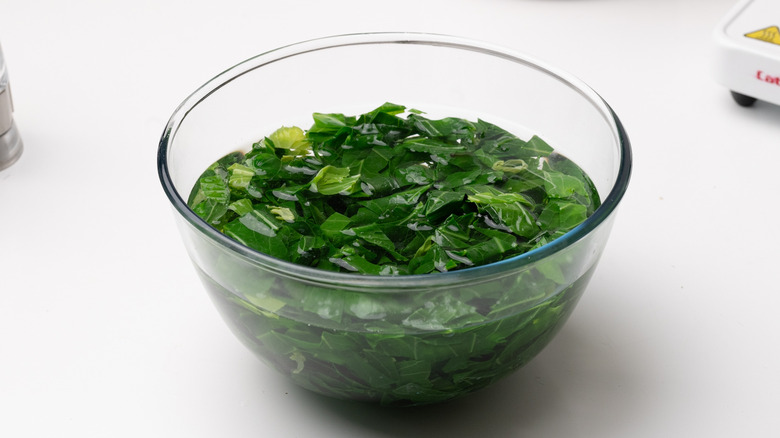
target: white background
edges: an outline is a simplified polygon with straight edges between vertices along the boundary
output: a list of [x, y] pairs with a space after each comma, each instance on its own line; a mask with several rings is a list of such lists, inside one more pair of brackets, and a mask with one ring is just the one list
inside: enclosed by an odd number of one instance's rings
[[[780, 107], [762, 103], [748, 109], [736, 106], [725, 89], [712, 80], [712, 31], [735, 3], [731, 0], [587, 0], [201, 1], [1, 0], [0, 39], [8, 63], [18, 125], [26, 147], [20, 162], [0, 174], [0, 437], [473, 437], [768, 437], [780, 434], [780, 288], [779, 284]], [[189, 93], [220, 71], [258, 53], [301, 40], [340, 33], [399, 30], [453, 34], [497, 44], [530, 54], [581, 77], [609, 102], [624, 122], [634, 147], [635, 171], [600, 267], [574, 315], [550, 346], [526, 367], [494, 387], [452, 403], [419, 409], [390, 410], [323, 399], [291, 385], [259, 362], [229, 333], [202, 289], [184, 251], [156, 173], [156, 144], [169, 115]], [[780, 17], [768, 17], [767, 25], [778, 25]]]

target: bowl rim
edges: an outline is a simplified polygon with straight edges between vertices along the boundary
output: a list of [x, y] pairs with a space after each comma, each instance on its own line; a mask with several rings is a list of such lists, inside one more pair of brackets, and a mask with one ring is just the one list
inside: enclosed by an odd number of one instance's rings
[[[627, 189], [631, 174], [632, 154], [630, 142], [622, 123], [613, 110], [602, 97], [580, 79], [531, 56], [486, 42], [450, 35], [414, 32], [369, 32], [336, 35], [311, 39], [283, 46], [249, 58], [219, 73], [192, 93], [175, 109], [164, 130], [159, 142], [157, 158], [158, 175], [164, 191], [175, 210], [192, 226], [203, 235], [242, 258], [276, 274], [320, 285], [329, 285], [343, 288], [353, 285], [362, 290], [402, 290], [412, 288], [445, 286], [489, 280], [527, 266], [565, 249], [592, 233], [615, 212]], [[432, 274], [384, 276], [328, 271], [297, 264], [270, 256], [243, 245], [216, 230], [191, 210], [176, 188], [168, 168], [169, 147], [179, 127], [191, 110], [213, 93], [233, 80], [262, 66], [305, 53], [333, 48], [367, 44], [410, 44], [439, 46], [474, 51], [526, 65], [549, 75], [577, 92], [597, 108], [616, 136], [620, 153], [617, 176], [609, 192], [595, 212], [580, 224], [565, 234], [543, 246], [516, 256], [489, 264]]]

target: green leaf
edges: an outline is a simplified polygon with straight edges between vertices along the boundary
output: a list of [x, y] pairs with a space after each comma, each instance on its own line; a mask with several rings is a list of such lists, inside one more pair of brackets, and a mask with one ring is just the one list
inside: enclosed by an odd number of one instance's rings
[[464, 203], [465, 195], [460, 192], [435, 190], [431, 190], [428, 194], [423, 213], [427, 219], [437, 221], [442, 218], [450, 215]]
[[[263, 221], [257, 219], [255, 214], [250, 213], [243, 216], [239, 219], [226, 224], [223, 230], [226, 235], [246, 246], [277, 258], [283, 259], [287, 258], [288, 250], [286, 239], [279, 237], [275, 231]], [[286, 234], [292, 232], [286, 230]]]
[[523, 141], [511, 133], [493, 124], [487, 122], [483, 120], [479, 120], [476, 125], [477, 131], [477, 135], [480, 140], [479, 145], [485, 155], [493, 156], [499, 159], [523, 159], [530, 156], [534, 156], [535, 152], [527, 149], [527, 143]]
[[350, 194], [356, 191], [356, 183], [359, 181], [360, 175], [349, 175], [350, 168], [339, 168], [329, 165], [322, 168], [311, 181], [309, 188], [312, 192], [324, 195]]
[[518, 203], [527, 206], [533, 206], [533, 203], [523, 195], [518, 193], [506, 193], [494, 191], [480, 191], [482, 192], [477, 192], [467, 195], [468, 202], [473, 202], [478, 204], [493, 205], [513, 204]]
[[480, 210], [488, 213], [491, 222], [487, 223], [490, 227], [507, 231], [511, 231], [519, 236], [530, 238], [536, 236], [539, 231], [536, 218], [530, 208], [533, 207], [533, 203], [522, 195], [515, 193], [503, 193], [495, 191], [481, 191], [468, 195], [468, 200], [479, 205]]
[[325, 221], [321, 223], [320, 230], [326, 235], [331, 237], [345, 229], [349, 224], [352, 220], [350, 218], [344, 215], [337, 212], [333, 212]]
[[398, 271], [397, 267], [390, 265], [381, 266], [370, 262], [364, 257], [359, 255], [351, 255], [343, 257], [333, 257], [328, 260], [348, 272], [354, 272], [371, 275], [396, 275]]
[[537, 219], [533, 214], [526, 206], [519, 202], [505, 204], [493, 204], [485, 208], [488, 213], [494, 222], [491, 226], [499, 229], [506, 227], [516, 235], [527, 238], [531, 238], [537, 235], [539, 231], [539, 226], [537, 223]]
[[375, 320], [384, 318], [387, 316], [388, 308], [385, 302], [372, 296], [363, 294], [355, 294], [354, 298], [348, 305], [346, 310], [355, 317], [364, 320]]
[[430, 386], [429, 378], [432, 370], [432, 365], [430, 361], [412, 360], [406, 360], [408, 361], [403, 361], [398, 364], [398, 369], [399, 379], [403, 381], [408, 381], [419, 385]]
[[468, 215], [456, 216], [452, 215], [440, 226], [436, 228], [433, 240], [443, 247], [452, 250], [458, 250], [467, 248], [473, 244], [471, 231], [475, 216], [473, 213]]
[[539, 216], [539, 221], [544, 224], [549, 229], [570, 229], [575, 227], [587, 218], [587, 207], [577, 203], [558, 200], [551, 200]]
[[422, 197], [430, 188], [430, 186], [422, 186], [400, 192], [381, 198], [363, 201], [358, 203], [374, 213], [378, 219], [385, 220], [389, 222], [396, 220], [408, 214], [418, 203]]
[[238, 163], [234, 163], [227, 169], [230, 173], [228, 184], [231, 188], [243, 189], [247, 188], [252, 178], [255, 174], [253, 169], [245, 165]]
[[479, 177], [485, 173], [485, 169], [474, 169], [474, 170], [459, 172], [455, 172], [448, 175], [442, 183], [437, 186], [443, 189], [454, 189], [473, 184], [479, 179]]
[[416, 185], [429, 185], [436, 181], [436, 174], [435, 170], [428, 166], [424, 166], [419, 164], [416, 164], [403, 167], [396, 168], [394, 172], [397, 180], [401, 181], [403, 185], [407, 185], [411, 184]]
[[354, 118], [349, 118], [342, 114], [337, 114], [313, 113], [314, 127], [311, 128], [310, 132], [322, 132], [326, 131], [335, 132], [344, 127], [350, 126], [354, 124]]
[[474, 124], [464, 119], [456, 118], [447, 118], [439, 120], [433, 120], [417, 115], [412, 114], [408, 118], [419, 135], [423, 137], [450, 137], [463, 138], [472, 135], [475, 129]]
[[450, 296], [440, 295], [432, 301], [424, 303], [423, 307], [417, 310], [403, 321], [404, 325], [419, 329], [428, 330], [441, 330], [446, 329], [450, 326], [450, 322], [464, 316], [473, 314], [475, 309], [471, 306], [460, 301]]
[[278, 220], [288, 222], [295, 222], [295, 213], [291, 209], [286, 207], [272, 206], [268, 206], [269, 211], [275, 216]]
[[396, 251], [395, 245], [387, 236], [377, 223], [367, 225], [356, 227], [351, 229], [355, 236], [373, 245], [375, 245], [391, 254], [396, 260], [403, 261], [408, 259]]
[[549, 197], [554, 198], [569, 198], [575, 195], [587, 196], [588, 192], [583, 181], [581, 179], [558, 172], [551, 172], [545, 171], [545, 188]]
[[246, 198], [242, 198], [230, 204], [227, 208], [232, 211], [241, 216], [253, 210], [253, 205], [251, 201]]
[[211, 200], [218, 203], [227, 204], [230, 198], [230, 191], [226, 180], [222, 177], [218, 175], [213, 175], [211, 176], [207, 176], [200, 179], [200, 189], [206, 199]]
[[371, 121], [375, 119], [379, 114], [394, 115], [402, 114], [406, 110], [405, 106], [392, 103], [386, 102], [379, 107], [369, 112], [362, 117], [367, 120]]
[[399, 147], [415, 152], [422, 152], [428, 154], [444, 157], [447, 157], [453, 154], [465, 151], [466, 147], [456, 143], [452, 144], [440, 140], [425, 138], [411, 138], [400, 144]]
[[239, 218], [238, 221], [251, 231], [270, 237], [276, 236], [276, 232], [282, 228], [282, 224], [276, 219], [272, 213], [259, 208], [256, 208]]
[[193, 209], [193, 211], [211, 225], [217, 226], [221, 223], [220, 219], [227, 213], [228, 209], [224, 203], [216, 201], [213, 199], [206, 199], [206, 200], [196, 205]]
[[512, 253], [512, 251], [517, 245], [517, 241], [515, 236], [497, 230], [477, 229], [477, 231], [486, 236], [488, 240], [483, 241], [468, 248], [458, 254], [466, 258], [473, 265], [480, 265], [496, 261], [505, 253]]
[[509, 160], [498, 160], [494, 162], [491, 166], [492, 169], [504, 172], [514, 173], [518, 173], [523, 171], [527, 169], [528, 165], [525, 160], [519, 159], [511, 159]]
[[311, 144], [310, 144], [301, 128], [293, 126], [294, 127], [282, 127], [267, 137], [267, 141], [277, 149], [281, 149], [292, 155], [297, 156], [306, 155], [311, 148]]
[[535, 135], [527, 142], [526, 148], [532, 155], [537, 156], [547, 156], [551, 154], [554, 149], [542, 139]]

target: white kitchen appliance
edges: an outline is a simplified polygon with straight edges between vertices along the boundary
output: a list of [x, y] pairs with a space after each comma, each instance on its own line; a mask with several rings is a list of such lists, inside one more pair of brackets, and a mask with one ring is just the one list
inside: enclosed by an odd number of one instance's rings
[[730, 90], [735, 101], [742, 106], [750, 106], [758, 100], [780, 105], [780, 0], [742, 0], [732, 9], [715, 30], [715, 79]]

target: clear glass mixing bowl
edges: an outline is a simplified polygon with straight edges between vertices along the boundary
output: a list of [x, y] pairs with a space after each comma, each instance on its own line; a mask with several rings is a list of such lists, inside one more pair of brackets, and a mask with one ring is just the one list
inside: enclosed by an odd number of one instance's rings
[[[449, 36], [409, 33], [372, 33], [328, 37], [286, 46], [258, 55], [224, 71], [190, 95], [173, 114], [159, 143], [158, 168], [163, 188], [173, 206], [184, 244], [211, 298], [233, 333], [266, 363], [305, 388], [330, 396], [393, 405], [415, 405], [445, 401], [489, 385], [527, 363], [555, 336], [582, 294], [604, 249], [615, 214], [629, 181], [631, 154], [628, 139], [617, 116], [598, 94], [570, 75], [524, 55], [492, 45]], [[588, 172], [600, 195], [603, 204], [585, 222], [546, 246], [501, 262], [447, 273], [403, 276], [372, 276], [322, 271], [286, 262], [247, 248], [213, 229], [189, 209], [185, 200], [198, 177], [213, 161], [234, 150], [244, 149], [281, 126], [310, 126], [313, 112], [359, 114], [372, 109], [387, 101], [426, 111], [428, 116], [480, 118], [516, 132], [520, 137], [537, 134]]]

